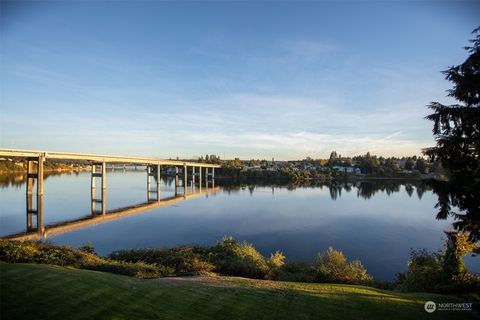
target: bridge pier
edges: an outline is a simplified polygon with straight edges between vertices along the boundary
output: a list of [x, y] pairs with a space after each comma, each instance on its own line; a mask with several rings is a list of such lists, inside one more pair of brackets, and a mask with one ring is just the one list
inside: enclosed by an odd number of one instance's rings
[[175, 168], [175, 196], [178, 196], [179, 180], [179, 170], [177, 166]]
[[102, 164], [102, 190], [105, 189], [106, 189], [106, 171], [107, 165], [104, 161]]
[[152, 191], [151, 188], [151, 178], [149, 177], [153, 177], [155, 176], [153, 172], [152, 168], [153, 167], [148, 164], [147, 165], [147, 201], [151, 201], [151, 193], [155, 192], [157, 197], [157, 201], [160, 201], [160, 187], [161, 179], [160, 174], [161, 166], [159, 165], [156, 166], [156, 178], [157, 182], [156, 185], [157, 185], [156, 190]]
[[157, 166], [157, 201], [160, 202], [160, 194], [161, 178], [161, 166], [159, 163]]
[[[101, 202], [102, 209], [101, 210], [102, 215], [106, 215], [106, 171], [107, 165], [104, 161], [101, 165], [101, 172], [96, 172], [96, 168], [97, 164], [93, 163], [91, 166], [91, 208], [92, 216], [95, 216], [97, 214], [96, 207], [96, 202]], [[96, 178], [101, 176], [101, 200], [96, 199]]]
[[96, 214], [96, 183], [95, 179], [96, 175], [96, 164], [92, 164], [91, 167], [91, 210], [92, 216], [95, 216]]
[[199, 167], [199, 185], [200, 191], [201, 193], [202, 185], [202, 167]]
[[33, 162], [32, 160], [28, 160], [27, 165], [27, 191], [26, 189], [27, 194], [32, 194], [33, 184], [33, 180], [35, 175], [33, 172]]
[[37, 174], [37, 195], [43, 195], [43, 164], [45, 157], [46, 156], [42, 155], [38, 157]]
[[186, 197], [187, 193], [188, 184], [188, 180], [187, 165], [184, 165], [183, 168], [183, 196]]
[[[44, 229], [42, 220], [43, 206], [43, 163], [45, 159], [45, 155], [42, 155], [37, 158], [37, 170], [35, 174], [34, 169], [34, 164], [33, 166], [34, 159], [27, 159], [27, 173], [26, 196], [26, 204], [27, 226], [27, 231], [37, 231], [39, 235], [43, 235]], [[33, 199], [33, 191], [34, 179], [36, 179], [37, 188], [36, 199], [36, 208], [34, 208]], [[33, 223], [33, 215], [35, 214], [37, 218], [35, 229]]]
[[149, 164], [148, 163], [146, 167], [147, 177], [147, 200], [149, 203], [150, 199], [150, 194], [151, 190], [150, 188], [151, 184], [150, 180], [151, 174], [151, 169]]

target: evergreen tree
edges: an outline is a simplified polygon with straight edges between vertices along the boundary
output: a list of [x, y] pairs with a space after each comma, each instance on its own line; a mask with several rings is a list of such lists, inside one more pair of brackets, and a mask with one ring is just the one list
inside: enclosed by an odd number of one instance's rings
[[446, 79], [452, 82], [453, 86], [448, 95], [456, 99], [460, 103], [452, 105], [444, 105], [438, 102], [433, 102], [428, 106], [434, 112], [425, 118], [433, 122], [433, 132], [437, 145], [424, 151], [433, 159], [440, 161], [442, 166], [446, 169], [449, 179], [447, 183], [436, 183], [436, 190], [439, 194], [439, 201], [437, 206], [439, 210], [437, 218], [444, 219], [450, 215], [455, 218], [454, 227], [459, 231], [467, 232], [471, 241], [480, 241], [480, 121], [480, 27], [472, 32], [477, 35], [471, 41], [472, 45], [464, 48], [469, 52], [469, 56], [461, 65], [453, 66], [443, 72]]

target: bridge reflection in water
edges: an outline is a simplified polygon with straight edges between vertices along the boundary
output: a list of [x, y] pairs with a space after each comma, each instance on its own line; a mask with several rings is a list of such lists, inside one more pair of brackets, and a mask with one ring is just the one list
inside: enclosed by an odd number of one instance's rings
[[[142, 213], [204, 195], [214, 194], [220, 189], [215, 186], [215, 179], [205, 179], [203, 183], [199, 182], [195, 183], [195, 175], [191, 174], [192, 178], [185, 184], [179, 184], [178, 176], [175, 177], [175, 195], [164, 198], [160, 198], [159, 190], [153, 190], [157, 197], [153, 198], [150, 195], [153, 191], [148, 191], [147, 201], [126, 207], [109, 210], [106, 210], [106, 190], [102, 188], [102, 195], [101, 199], [95, 199], [95, 190], [92, 190], [91, 205], [91, 214], [81, 218], [48, 225], [43, 225], [42, 221], [43, 213], [43, 195], [38, 193], [35, 197], [36, 199], [35, 207], [31, 184], [27, 182], [26, 205], [26, 231], [4, 237], [2, 239], [23, 240], [30, 240], [41, 239], [72, 231], [101, 223], [128, 216]], [[178, 189], [183, 189], [180, 194]], [[101, 205], [97, 210], [97, 204]]]
[[[220, 165], [187, 161], [169, 160], [123, 156], [85, 154], [23, 150], [0, 149], [0, 157], [7, 159], [22, 159], [27, 162], [26, 201], [26, 232], [3, 237], [11, 239], [31, 239], [44, 238], [90, 225], [149, 210], [181, 201], [203, 194], [216, 191], [214, 183], [215, 168], [220, 168]], [[44, 226], [42, 222], [43, 212], [43, 197], [44, 163], [48, 161], [88, 164], [91, 166], [91, 214], [83, 218], [66, 222]], [[114, 165], [139, 165], [146, 165], [147, 181], [146, 191], [147, 195], [146, 202], [124, 208], [107, 211], [106, 201], [107, 197], [106, 189], [107, 171], [107, 164]], [[174, 168], [175, 193], [173, 197], [160, 199], [160, 188], [162, 167], [170, 169]], [[101, 179], [101, 198], [96, 199], [96, 178]], [[179, 194], [180, 181], [180, 170], [182, 181], [183, 194]], [[156, 182], [156, 189], [151, 190], [152, 176]], [[33, 187], [35, 181], [36, 187], [36, 200], [34, 204]], [[196, 177], [198, 177], [198, 190], [197, 188]], [[98, 210], [96, 205], [100, 204]], [[201, 181], [204, 176], [204, 183]], [[34, 224], [34, 215], [36, 219]]]

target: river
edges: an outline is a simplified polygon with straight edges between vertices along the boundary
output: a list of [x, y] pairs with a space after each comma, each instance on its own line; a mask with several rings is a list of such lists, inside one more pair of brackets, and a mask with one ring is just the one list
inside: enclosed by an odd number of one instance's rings
[[[180, 195], [175, 198], [175, 184], [171, 178], [161, 182], [161, 206], [153, 205], [144, 210], [113, 219], [102, 221], [102, 214], [95, 213], [97, 224], [85, 223], [70, 230], [48, 235], [46, 240], [59, 244], [69, 244], [76, 247], [91, 241], [97, 253], [104, 255], [119, 249], [151, 247], [168, 247], [190, 244], [212, 245], [226, 235], [232, 236], [237, 240], [251, 242], [265, 257], [278, 249], [290, 260], [313, 260], [317, 252], [324, 251], [330, 246], [342, 251], [349, 259], [360, 259], [371, 275], [380, 280], [393, 280], [396, 272], [405, 271], [411, 247], [441, 250], [445, 239], [443, 231], [450, 227], [452, 220], [435, 220], [437, 195], [421, 182], [373, 181], [338, 183], [334, 186], [224, 185], [217, 181], [212, 185], [187, 189], [193, 196], [184, 198]], [[42, 223], [47, 228], [58, 223], [92, 218], [91, 205], [90, 172], [46, 176], [44, 183]], [[142, 170], [108, 171], [108, 185], [106, 191], [106, 215], [117, 214], [119, 209], [147, 203], [146, 172]], [[0, 237], [27, 231], [27, 224], [25, 183], [22, 176], [2, 179], [0, 183]], [[470, 271], [480, 272], [479, 258], [466, 257], [466, 264]]]

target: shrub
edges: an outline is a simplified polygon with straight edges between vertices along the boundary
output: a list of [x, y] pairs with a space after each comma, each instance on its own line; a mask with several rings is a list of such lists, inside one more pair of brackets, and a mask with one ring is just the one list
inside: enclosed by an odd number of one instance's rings
[[398, 289], [405, 291], [432, 291], [439, 284], [443, 282], [443, 262], [444, 258], [442, 253], [438, 252], [429, 252], [424, 249], [419, 250], [411, 250], [410, 254], [410, 258], [407, 264], [407, 272], [397, 274], [397, 281], [396, 279]]
[[316, 280], [320, 282], [326, 282], [341, 283], [354, 284], [363, 283], [371, 280], [371, 276], [367, 275], [367, 271], [359, 260], [356, 260], [348, 263], [343, 253], [334, 249], [330, 246], [325, 253], [321, 254], [319, 253], [314, 265]]
[[266, 261], [268, 268], [269, 266], [270, 271], [268, 277], [270, 279], [276, 279], [281, 269], [284, 265], [285, 256], [281, 252], [277, 250], [274, 254], [271, 254], [270, 258]]
[[316, 278], [314, 269], [311, 263], [305, 262], [289, 262], [284, 265], [279, 271], [276, 278], [278, 280], [284, 281], [307, 282], [315, 282]]
[[403, 291], [416, 291], [446, 293], [459, 293], [480, 292], [480, 276], [470, 274], [466, 271], [458, 273], [452, 277], [446, 261], [451, 258], [445, 254], [449, 252], [430, 252], [424, 249], [419, 250], [411, 250], [406, 273], [397, 273], [396, 284], [396, 288]]
[[6, 262], [15, 263], [31, 263], [50, 264], [64, 266], [80, 266], [84, 253], [69, 246], [56, 246], [47, 242], [23, 241], [10, 241], [2, 240], [0, 243], [0, 259]]
[[82, 247], [78, 248], [82, 251], [88, 253], [95, 254], [95, 250], [93, 244], [91, 242], [88, 242], [84, 243]]
[[49, 264], [63, 266], [68, 266], [85, 269], [104, 271], [143, 278], [151, 278], [169, 274], [171, 270], [162, 266], [151, 265], [141, 262], [132, 263], [113, 261], [99, 257], [94, 254], [85, 252], [68, 246], [57, 246], [47, 242], [33, 241], [16, 241], [0, 240], [0, 260], [10, 263], [28, 263]]
[[[319, 254], [314, 265], [306, 262], [292, 262], [285, 264], [285, 256], [279, 251], [271, 254], [269, 259], [265, 259], [252, 245], [246, 242], [239, 243], [230, 237], [225, 237], [213, 247], [186, 246], [169, 249], [146, 249], [122, 250], [111, 253], [107, 259], [98, 256], [94, 254], [93, 246], [87, 243], [80, 250], [67, 246], [56, 246], [47, 242], [25, 241], [0, 241], [0, 260], [12, 263], [40, 263], [74, 267], [109, 272], [142, 278], [152, 278], [168, 275], [178, 275], [209, 274], [213, 271], [227, 275], [264, 279], [273, 279], [291, 281], [313, 282], [315, 281], [345, 283], [364, 283], [371, 280], [365, 269], [359, 261], [347, 262], [343, 254], [330, 247], [325, 254]], [[475, 283], [473, 279], [469, 282]]]
[[213, 247], [210, 254], [211, 260], [215, 266], [215, 271], [223, 274], [263, 279], [268, 277], [270, 273], [270, 269], [264, 257], [250, 244], [246, 242], [238, 243], [231, 237], [225, 237]]
[[165, 249], [158, 248], [156, 249], [145, 249], [125, 250], [115, 251], [109, 255], [110, 259], [119, 261], [136, 262], [144, 262], [167, 268], [175, 275], [193, 275], [197, 274], [202, 275], [209, 274], [215, 268], [214, 265], [207, 261], [208, 259], [207, 249], [202, 247], [192, 247], [184, 246], [179, 248]]

